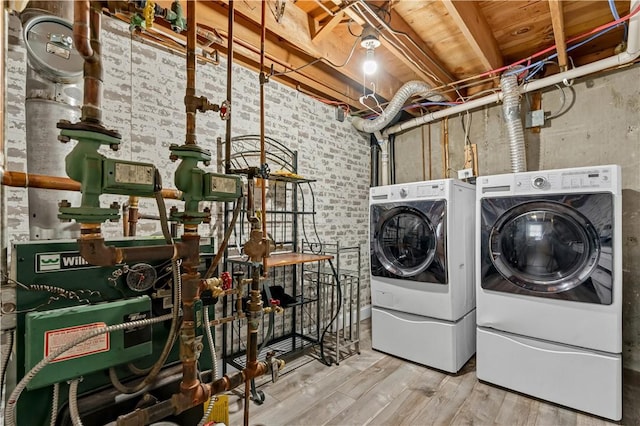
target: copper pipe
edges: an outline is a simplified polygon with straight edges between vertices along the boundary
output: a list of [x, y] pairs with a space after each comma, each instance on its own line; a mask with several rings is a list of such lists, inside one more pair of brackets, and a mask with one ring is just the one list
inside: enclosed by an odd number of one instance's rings
[[196, 78], [196, 53], [195, 55], [197, 26], [196, 21], [196, 0], [187, 0], [187, 37], [186, 60], [187, 84], [185, 96], [186, 124], [186, 137], [185, 142], [187, 145], [192, 144], [196, 144], [196, 105], [191, 100], [195, 98]]
[[79, 251], [82, 257], [89, 263], [96, 266], [113, 266], [118, 264], [171, 259], [176, 255], [180, 258], [187, 258], [192, 251], [184, 242], [173, 245], [144, 246], [130, 247], [123, 247], [107, 246], [104, 239], [101, 234], [101, 224], [97, 223], [81, 223], [81, 235], [78, 240]]
[[[265, 49], [266, 31], [266, 3], [264, 0], [261, 4], [261, 39], [260, 62], [260, 166], [262, 167], [266, 162], [265, 139], [265, 92], [266, 76], [264, 70]], [[262, 234], [263, 240], [267, 235], [266, 210], [266, 184], [263, 179], [261, 190], [261, 214]], [[267, 265], [267, 261], [268, 251], [263, 258], [263, 271], [266, 275], [268, 270]], [[244, 422], [248, 422], [247, 418]]]
[[199, 263], [199, 244], [200, 238], [197, 232], [197, 225], [185, 225], [185, 230], [182, 237], [182, 243], [191, 250], [184, 259], [183, 266], [185, 271], [182, 276], [182, 292], [181, 296], [182, 300], [183, 318], [180, 334], [180, 358], [183, 369], [183, 377], [180, 385], [181, 393], [190, 394], [201, 385], [197, 372], [197, 361], [202, 349], [196, 340], [196, 332], [195, 328], [196, 318], [194, 310], [194, 305], [200, 297], [199, 293], [200, 287], [200, 275], [197, 270]]
[[74, 2], [74, 12], [73, 37], [74, 47], [85, 60], [89, 60], [93, 57], [94, 53], [90, 43], [89, 32], [90, 34], [89, 25], [90, 4], [88, 0], [80, 0]]
[[[228, 22], [227, 41], [227, 86], [226, 97], [230, 107], [232, 104], [232, 81], [233, 65], [234, 45], [233, 41], [234, 19], [234, 0], [230, 0], [229, 3]], [[230, 174], [231, 140], [232, 124], [233, 110], [226, 121], [225, 140], [225, 160], [224, 165], [226, 174]]]
[[122, 218], [123, 236], [127, 237], [128, 235], [129, 237], [129, 227], [128, 222], [129, 213], [128, 206], [125, 202], [122, 207]]
[[136, 236], [136, 229], [139, 216], [138, 207], [139, 197], [135, 196], [129, 196], [129, 200], [128, 229], [128, 236]]
[[[245, 370], [252, 371], [258, 368], [257, 354], [258, 350], [258, 331], [260, 319], [262, 312], [262, 305], [260, 283], [260, 272], [258, 267], [254, 266], [252, 276], [251, 286], [249, 294], [250, 298], [248, 306], [247, 336], [246, 351], [246, 366]], [[249, 384], [251, 377], [247, 377], [245, 384], [244, 415], [244, 425], [249, 426]], [[248, 374], [248, 376], [256, 377], [254, 375]]]
[[[2, 176], [2, 185], [14, 187], [33, 188], [74, 191], [81, 192], [81, 184], [78, 182], [69, 178], [53, 176], [33, 174], [27, 174], [22, 172], [12, 171], [6, 171]], [[161, 190], [163, 198], [181, 200], [182, 198], [182, 192], [178, 190], [169, 188], [165, 188]], [[153, 197], [150, 194], [149, 198]]]
[[[85, 60], [84, 65], [84, 89], [81, 121], [97, 124], [101, 124], [102, 113], [101, 109], [102, 99], [103, 68], [102, 66], [100, 37], [101, 25], [101, 10], [90, 6], [89, 1], [74, 2], [74, 42], [78, 43], [77, 48]], [[76, 31], [76, 24], [78, 28]]]
[[226, 250], [227, 245], [230, 237], [233, 231], [242, 206], [242, 197], [236, 201], [236, 206], [234, 210], [232, 218], [228, 226], [223, 239], [218, 249], [216, 254], [204, 276], [204, 280], [205, 279], [211, 278], [219, 263]]

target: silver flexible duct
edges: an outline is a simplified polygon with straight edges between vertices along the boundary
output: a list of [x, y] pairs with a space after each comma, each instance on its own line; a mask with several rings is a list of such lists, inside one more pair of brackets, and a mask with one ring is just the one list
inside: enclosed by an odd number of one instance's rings
[[514, 74], [504, 74], [501, 78], [500, 84], [503, 95], [503, 116], [506, 123], [510, 147], [512, 170], [514, 173], [526, 171], [526, 156], [524, 134], [520, 113], [520, 93], [518, 87], [517, 76]]
[[354, 117], [352, 121], [352, 125], [361, 132], [372, 133], [379, 131], [388, 125], [391, 121], [400, 111], [407, 99], [414, 95], [431, 91], [431, 86], [424, 82], [414, 80], [406, 83], [399, 89], [380, 116], [372, 120], [369, 120], [358, 117]]

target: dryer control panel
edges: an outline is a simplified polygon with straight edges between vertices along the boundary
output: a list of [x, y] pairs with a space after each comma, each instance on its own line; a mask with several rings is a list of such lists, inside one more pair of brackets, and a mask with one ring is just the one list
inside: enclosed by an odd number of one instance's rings
[[611, 174], [611, 168], [605, 167], [596, 167], [592, 168], [587, 168], [547, 171], [520, 173], [514, 175], [515, 181], [514, 193], [525, 193], [554, 192], [570, 190], [611, 189], [613, 184], [613, 178]]

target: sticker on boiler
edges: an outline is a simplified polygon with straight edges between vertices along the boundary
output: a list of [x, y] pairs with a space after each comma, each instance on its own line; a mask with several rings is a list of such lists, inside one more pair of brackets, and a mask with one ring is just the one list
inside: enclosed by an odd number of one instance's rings
[[[96, 323], [88, 324], [60, 329], [47, 331], [44, 336], [44, 356], [46, 357], [58, 350], [65, 345], [83, 335], [96, 329], [107, 327], [105, 322], [98, 322]], [[110, 348], [110, 344], [109, 333], [103, 333], [86, 340], [79, 344], [68, 350], [53, 360], [52, 362], [59, 362], [67, 360], [86, 356], [102, 352], [107, 352]]]

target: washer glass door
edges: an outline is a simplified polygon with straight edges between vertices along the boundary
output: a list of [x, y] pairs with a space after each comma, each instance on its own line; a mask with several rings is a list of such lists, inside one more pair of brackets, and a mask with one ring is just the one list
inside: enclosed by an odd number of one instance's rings
[[546, 201], [523, 203], [507, 212], [496, 224], [490, 237], [492, 259], [499, 272], [512, 283], [532, 291], [556, 293], [569, 290], [583, 283], [591, 274], [597, 265], [600, 250], [598, 237], [593, 227], [586, 218], [576, 211], [562, 204]]
[[391, 204], [384, 206], [372, 206], [372, 274], [376, 276], [384, 276], [423, 282], [430, 282], [443, 284], [447, 282], [444, 254], [445, 246], [444, 235], [445, 213], [446, 203], [442, 200], [427, 203], [423, 202], [412, 205], [403, 205]]

